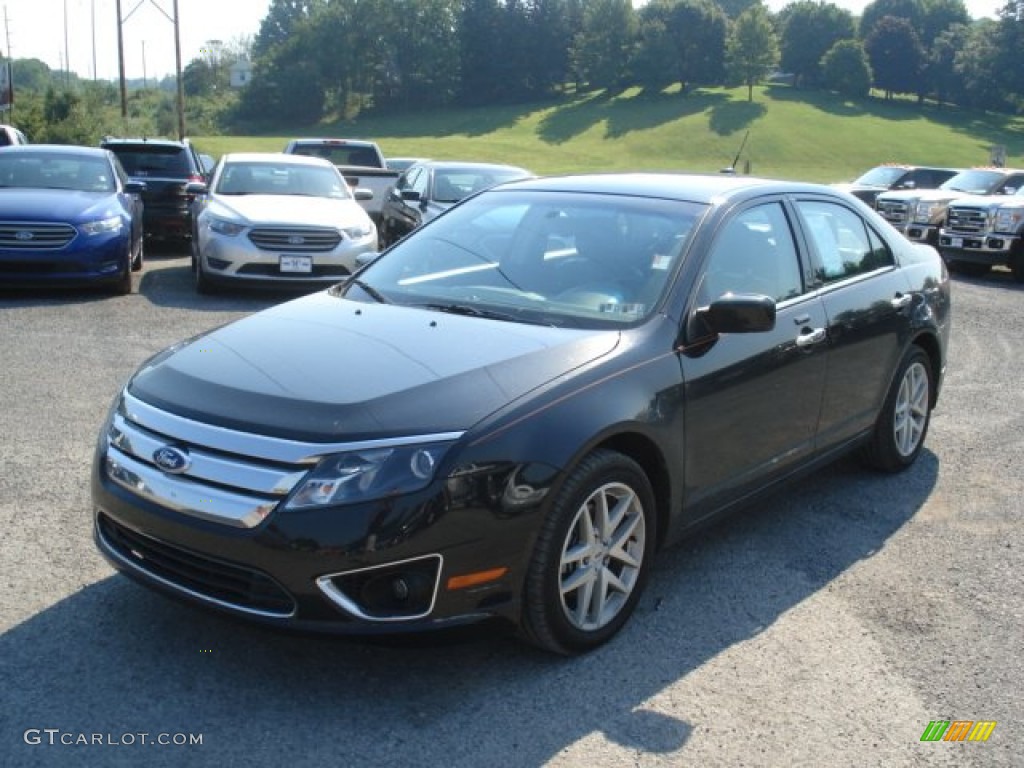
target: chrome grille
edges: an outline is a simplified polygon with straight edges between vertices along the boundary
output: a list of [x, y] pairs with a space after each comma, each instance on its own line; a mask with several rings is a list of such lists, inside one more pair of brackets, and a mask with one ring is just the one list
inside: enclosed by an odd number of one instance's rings
[[58, 250], [63, 248], [73, 240], [77, 234], [77, 230], [69, 224], [51, 224], [36, 222], [13, 222], [5, 221], [0, 223], [0, 247], [28, 251], [35, 251]]
[[[236, 527], [251, 528], [261, 523], [301, 480], [314, 462], [310, 460], [278, 461], [264, 457], [242, 457], [232, 450], [230, 430], [191, 429], [193, 422], [162, 412], [126, 395], [127, 405], [114, 414], [107, 436], [106, 470], [111, 479], [131, 492], [181, 513]], [[170, 446], [180, 457], [184, 457], [183, 467], [166, 472], [155, 462], [155, 453]], [[223, 434], [222, 445], [217, 441], [218, 432]]]
[[322, 228], [299, 228], [283, 227], [277, 228], [259, 227], [253, 229], [249, 235], [250, 241], [259, 248], [279, 252], [307, 253], [332, 251], [341, 242], [342, 236], [337, 230]]
[[905, 202], [887, 201], [879, 199], [877, 202], [877, 209], [880, 215], [892, 224], [900, 225], [909, 221], [909, 207]]
[[987, 229], [987, 215], [984, 209], [951, 206], [947, 211], [946, 230], [966, 234], [975, 234], [983, 232]]

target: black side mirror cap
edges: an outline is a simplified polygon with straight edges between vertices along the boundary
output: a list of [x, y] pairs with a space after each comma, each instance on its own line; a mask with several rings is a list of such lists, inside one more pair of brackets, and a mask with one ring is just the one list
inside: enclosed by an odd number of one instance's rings
[[701, 308], [698, 312], [706, 328], [715, 334], [730, 333], [747, 333], [766, 332], [774, 329], [776, 320], [776, 303], [771, 297], [758, 294], [735, 294], [729, 293], [715, 300], [707, 307]]

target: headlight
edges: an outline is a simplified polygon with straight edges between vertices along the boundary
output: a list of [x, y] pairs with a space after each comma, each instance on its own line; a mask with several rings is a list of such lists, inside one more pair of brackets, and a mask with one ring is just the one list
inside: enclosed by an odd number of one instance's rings
[[123, 223], [120, 217], [115, 216], [110, 218], [86, 223], [81, 225], [81, 230], [88, 235], [93, 235], [105, 233], [116, 233], [121, 231], [123, 227]]
[[412, 492], [423, 488], [433, 479], [437, 465], [452, 443], [444, 442], [405, 446], [375, 448], [328, 456], [308, 475], [284, 505], [284, 509], [296, 509], [353, 503]]
[[1016, 208], [1001, 208], [997, 210], [994, 219], [994, 230], [1000, 232], [1016, 232], [1018, 228], [1024, 219], [1024, 209]]
[[244, 230], [244, 226], [236, 222], [223, 219], [215, 218], [211, 217], [208, 221], [209, 228], [214, 232], [224, 235], [233, 237], [239, 234]]
[[345, 235], [351, 239], [360, 239], [368, 236], [372, 234], [374, 230], [374, 226], [372, 222], [367, 222], [359, 225], [343, 228], [342, 229]]
[[918, 203], [915, 209], [914, 222], [927, 223], [931, 221], [935, 215], [941, 213], [945, 206], [944, 203], [923, 201]]

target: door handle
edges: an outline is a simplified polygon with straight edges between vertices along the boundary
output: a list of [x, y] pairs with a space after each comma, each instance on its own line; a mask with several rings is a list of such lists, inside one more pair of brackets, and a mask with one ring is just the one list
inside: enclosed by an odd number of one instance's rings
[[910, 306], [913, 301], [913, 294], [898, 294], [892, 299], [891, 303], [892, 307], [897, 310], [901, 310]]
[[801, 348], [808, 348], [820, 343], [826, 339], [826, 330], [823, 328], [816, 328], [801, 333], [796, 339], [796, 345]]

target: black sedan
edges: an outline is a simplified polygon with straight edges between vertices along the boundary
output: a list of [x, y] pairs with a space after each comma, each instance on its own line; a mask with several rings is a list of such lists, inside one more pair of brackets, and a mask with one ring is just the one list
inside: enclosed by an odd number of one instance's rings
[[515, 166], [485, 163], [448, 161], [422, 161], [412, 165], [401, 174], [394, 187], [390, 188], [382, 205], [380, 228], [380, 242], [382, 247], [390, 246], [419, 226], [431, 220], [467, 196], [500, 183], [532, 176], [531, 171]]
[[146, 185], [130, 180], [116, 157], [108, 150], [89, 147], [26, 144], [0, 149], [0, 284], [106, 285], [118, 293], [131, 293], [132, 273], [143, 266], [143, 205], [140, 196]]
[[335, 288], [271, 308], [168, 349], [145, 363], [118, 394], [102, 431], [92, 472], [96, 545], [115, 567], [145, 584], [196, 603], [274, 625], [368, 634], [431, 630], [493, 619], [518, 628], [524, 638], [556, 653], [581, 653], [613, 638], [636, 606], [656, 553], [712, 517], [759, 498], [764, 491], [854, 449], [870, 467], [893, 473], [913, 465], [922, 448], [945, 368], [950, 324], [949, 280], [934, 249], [905, 240], [860, 201], [828, 187], [732, 176], [600, 175], [516, 181], [473, 196], [420, 229]]

